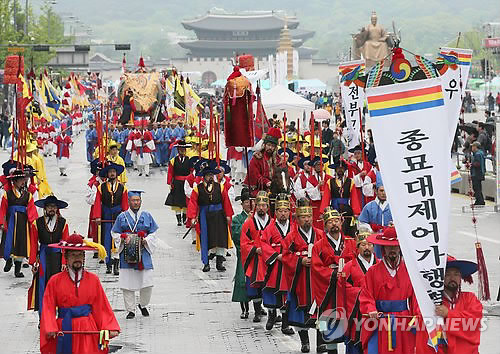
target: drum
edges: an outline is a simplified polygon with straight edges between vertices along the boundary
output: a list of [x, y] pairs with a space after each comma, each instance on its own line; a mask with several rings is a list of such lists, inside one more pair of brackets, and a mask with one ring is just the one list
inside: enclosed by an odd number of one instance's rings
[[125, 243], [124, 250], [124, 259], [127, 263], [131, 264], [135, 264], [141, 262], [142, 240], [137, 234], [130, 234], [130, 240], [129, 244]]

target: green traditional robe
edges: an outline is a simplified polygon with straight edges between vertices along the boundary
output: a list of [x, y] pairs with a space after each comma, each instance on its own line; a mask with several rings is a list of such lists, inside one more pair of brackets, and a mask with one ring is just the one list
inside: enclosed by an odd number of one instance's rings
[[241, 256], [240, 239], [242, 227], [249, 214], [243, 211], [234, 217], [233, 216], [231, 227], [231, 233], [233, 241], [237, 251], [237, 265], [234, 278], [234, 285], [232, 299], [233, 302], [248, 302], [249, 300], [246, 293], [245, 280], [245, 276], [243, 268], [241, 261]]

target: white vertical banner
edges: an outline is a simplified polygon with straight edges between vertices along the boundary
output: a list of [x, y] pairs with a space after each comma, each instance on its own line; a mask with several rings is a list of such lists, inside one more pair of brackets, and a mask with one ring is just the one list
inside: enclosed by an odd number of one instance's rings
[[364, 91], [353, 81], [364, 71], [365, 65], [365, 60], [357, 60], [339, 64], [339, 77], [343, 107], [345, 112], [347, 129], [348, 131], [348, 150], [358, 145], [361, 141], [360, 130], [360, 112], [362, 112], [365, 98]]
[[268, 64], [269, 76], [270, 86], [271, 88], [275, 86], [276, 84], [276, 79], [275, 64], [274, 60], [275, 60], [273, 55], [269, 55], [268, 58]]
[[298, 78], [299, 74], [299, 55], [297, 50], [293, 50], [293, 76], [296, 78]]
[[437, 341], [436, 328], [438, 319], [435, 314], [435, 304], [441, 304], [447, 253], [450, 201], [450, 178], [448, 164], [442, 163], [449, 160], [449, 141], [442, 136], [448, 136], [447, 110], [445, 105], [441, 83], [441, 78], [436, 78], [366, 89], [366, 94], [370, 116], [370, 122], [377, 150], [377, 157], [396, 228], [401, 249], [422, 315], [426, 320], [427, 329], [434, 345]]
[[[441, 69], [442, 86], [444, 98], [448, 113], [449, 139], [449, 146], [451, 150], [456, 131], [462, 106], [462, 102], [465, 95], [465, 89], [468, 78], [472, 55], [472, 49], [466, 49], [442, 47], [439, 53], [445, 61], [445, 66]], [[452, 184], [459, 182], [461, 179], [460, 175], [456, 168], [455, 164], [452, 159], [450, 163], [451, 179]]]

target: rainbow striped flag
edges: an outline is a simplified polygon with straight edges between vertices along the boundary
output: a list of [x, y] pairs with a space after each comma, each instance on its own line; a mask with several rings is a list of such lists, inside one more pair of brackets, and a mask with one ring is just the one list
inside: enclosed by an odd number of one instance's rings
[[409, 90], [393, 93], [370, 96], [367, 98], [369, 111], [371, 117], [383, 116], [400, 113], [427, 109], [433, 107], [444, 106], [444, 100], [441, 85], [436, 85], [434, 86]]
[[458, 170], [455, 169], [451, 174], [451, 185], [455, 184], [461, 181], [462, 179], [461, 175]]
[[[458, 55], [458, 64], [461, 65], [465, 66], [469, 66], [471, 65], [472, 57], [472, 51], [471, 51], [467, 49], [467, 53], [463, 52], [460, 51], [455, 49]], [[448, 55], [453, 51], [446, 48], [442, 48], [440, 52], [440, 54]]]

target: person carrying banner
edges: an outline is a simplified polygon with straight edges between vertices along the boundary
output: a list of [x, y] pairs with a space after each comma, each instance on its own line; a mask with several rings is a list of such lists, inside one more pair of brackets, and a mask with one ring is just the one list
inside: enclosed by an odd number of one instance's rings
[[186, 149], [192, 146], [185, 143], [182, 139], [176, 143], [178, 154], [170, 160], [167, 175], [167, 183], [170, 187], [170, 191], [164, 204], [170, 206], [175, 211], [177, 220], [177, 226], [181, 226], [186, 223], [187, 219], [186, 211], [187, 209], [187, 199], [184, 186], [191, 171], [191, 165], [190, 160], [186, 155]]
[[[82, 235], [72, 234], [68, 239], [48, 246], [61, 249], [67, 264], [67, 270], [54, 275], [47, 284], [43, 300], [43, 309], [40, 325], [40, 350], [42, 354], [65, 353], [108, 353], [107, 340], [116, 337], [120, 331], [120, 327], [118, 323], [97, 275], [84, 270], [85, 251], [98, 251], [101, 257], [105, 257], [105, 251], [102, 246], [88, 241], [84, 241]], [[76, 333], [63, 333], [71, 331]], [[95, 332], [90, 334], [85, 332]]]
[[[343, 305], [338, 303], [336, 290], [338, 285], [337, 274], [340, 258], [344, 263], [348, 262], [356, 257], [355, 241], [351, 238], [347, 238], [342, 235], [341, 230], [343, 221], [341, 215], [338, 211], [329, 207], [324, 210], [323, 215], [325, 237], [315, 242], [312, 252], [311, 263], [311, 289], [313, 298], [318, 308], [319, 314], [323, 314], [325, 311], [332, 310]], [[342, 341], [343, 337], [329, 338], [327, 331], [322, 334], [318, 334], [318, 339], [317, 344], [318, 352], [323, 351], [330, 353], [337, 353], [337, 344]]]
[[261, 261], [262, 254], [261, 237], [263, 230], [270, 224], [271, 220], [269, 213], [269, 197], [267, 192], [263, 191], [259, 191], [255, 200], [255, 212], [245, 222], [242, 227], [240, 241], [243, 269], [245, 273], [247, 296], [252, 299], [255, 312], [253, 322], [260, 322], [262, 314], [262, 290], [266, 273], [266, 268], [265, 263]]
[[[483, 315], [483, 307], [481, 303], [474, 293], [462, 291], [461, 286], [462, 281], [472, 284], [472, 276], [478, 269], [477, 264], [466, 260], [458, 260], [453, 257], [448, 255], [444, 279], [443, 304], [437, 305], [435, 311], [436, 315], [443, 317], [445, 321], [444, 332], [445, 341], [439, 340], [437, 351], [438, 354], [450, 353], [457, 354], [479, 354], [481, 323]], [[429, 354], [436, 353], [435, 348], [429, 344], [429, 335], [424, 325], [417, 333], [417, 337], [416, 352], [420, 354]]]
[[275, 156], [275, 152], [277, 148], [279, 140], [281, 137], [281, 131], [276, 128], [270, 128], [263, 141], [264, 147], [261, 154], [254, 154], [249, 163], [247, 175], [243, 183], [249, 187], [251, 192], [251, 196], [255, 197], [260, 190], [270, 190], [274, 167], [276, 165]]
[[128, 312], [126, 319], [133, 319], [135, 316], [135, 292], [139, 290], [140, 296], [140, 300], [138, 307], [144, 317], [149, 317], [149, 312], [147, 306], [151, 299], [153, 284], [153, 265], [152, 256], [158, 246], [158, 239], [156, 233], [159, 228], [153, 217], [149, 212], [140, 210], [142, 203], [141, 195], [144, 191], [134, 190], [128, 192], [128, 208], [119, 214], [111, 230], [114, 246], [118, 250], [120, 269], [118, 286], [122, 289], [126, 311]]
[[50, 248], [49, 244], [57, 243], [63, 240], [67, 240], [69, 236], [68, 226], [65, 218], [60, 215], [59, 211], [69, 205], [64, 201], [60, 200], [52, 195], [35, 202], [36, 206], [44, 209], [44, 215], [36, 219], [33, 223], [31, 229], [31, 248], [35, 251], [30, 254], [29, 263], [33, 268], [33, 280], [32, 285], [28, 292], [28, 309], [38, 311], [40, 317], [42, 313], [42, 304], [45, 288], [50, 278], [61, 271], [66, 269], [66, 264], [65, 260], [62, 256], [60, 249], [54, 248]]
[[368, 242], [382, 246], [382, 261], [371, 267], [365, 275], [365, 283], [359, 296], [361, 313], [369, 317], [363, 322], [361, 336], [363, 348], [367, 353], [392, 354], [404, 354], [413, 353], [415, 349], [415, 334], [411, 332], [410, 328], [415, 322], [413, 316], [417, 315], [418, 306], [415, 294], [400, 249], [395, 227], [390, 227], [385, 229], [383, 233], [373, 234], [367, 238]]
[[284, 307], [286, 299], [286, 293], [289, 287], [286, 283], [286, 278], [283, 273], [282, 252], [284, 240], [293, 227], [293, 223], [290, 218], [290, 212], [291, 208], [289, 195], [282, 193], [276, 197], [275, 212], [275, 217], [264, 230], [261, 237], [261, 245], [262, 253], [260, 261], [264, 263], [266, 268], [266, 275], [264, 281], [264, 287], [262, 291], [264, 307], [269, 308], [269, 316], [266, 325], [266, 330], [271, 330], [276, 322], [278, 322], [277, 309], [281, 308], [282, 319], [281, 330], [284, 335], [291, 335], [295, 333], [288, 323], [288, 315]]
[[222, 271], [226, 270], [223, 264], [223, 257], [226, 253], [226, 249], [231, 248], [232, 244], [228, 227], [231, 223], [231, 218], [233, 214], [233, 210], [227, 192], [221, 184], [214, 181], [214, 175], [220, 173], [217, 167], [217, 163], [213, 161], [202, 160], [196, 165], [197, 175], [203, 177], [203, 181], [194, 187], [190, 198], [187, 213], [187, 217], [196, 225], [197, 237], [196, 247], [201, 253], [201, 259], [204, 266], [203, 271], [206, 272], [210, 271], [209, 258], [209, 249], [216, 253], [216, 266], [217, 270]]
[[296, 211], [297, 223], [285, 239], [283, 245], [282, 261], [284, 266], [284, 272], [289, 289], [287, 300], [287, 307], [289, 324], [299, 327], [299, 335], [301, 342], [301, 350], [304, 354], [310, 351], [310, 344], [309, 340], [308, 329], [315, 327], [315, 321], [313, 317], [316, 311], [317, 304], [313, 302], [311, 278], [311, 261], [313, 245], [325, 237], [322, 230], [313, 227], [312, 219], [313, 217], [313, 211], [309, 201], [304, 198], [297, 200], [297, 207]]

